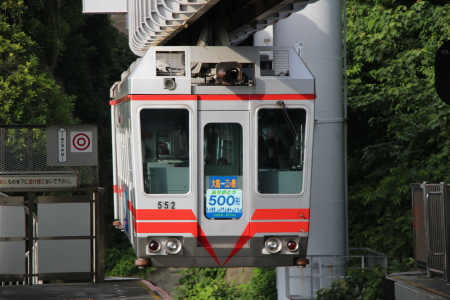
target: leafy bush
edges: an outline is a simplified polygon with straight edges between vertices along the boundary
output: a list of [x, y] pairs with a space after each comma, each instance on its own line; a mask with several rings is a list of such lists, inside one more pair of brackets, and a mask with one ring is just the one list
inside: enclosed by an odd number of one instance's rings
[[333, 282], [330, 288], [320, 289], [317, 293], [317, 300], [355, 300], [359, 299], [368, 300], [377, 300], [382, 298], [382, 287], [381, 289], [382, 279], [386, 276], [384, 268], [375, 268], [373, 269], [360, 269], [350, 270], [344, 279]]
[[203, 300], [230, 300], [239, 299], [270, 300], [277, 299], [276, 283], [275, 278], [275, 268], [255, 268], [253, 277], [249, 284], [229, 284], [225, 280], [226, 269], [214, 268], [191, 268], [181, 272], [183, 277], [179, 282], [184, 285], [179, 291], [181, 295], [179, 299], [190, 300], [188, 299]]
[[388, 267], [389, 273], [391, 273], [404, 272], [414, 270], [414, 258], [408, 257], [409, 258], [404, 258], [400, 260], [391, 260], [389, 263], [389, 269]]
[[180, 299], [196, 299], [200, 300], [205, 299], [215, 299], [219, 300], [232, 299], [239, 299], [239, 291], [235, 284], [229, 284], [224, 280], [226, 269], [214, 268], [190, 268], [180, 273], [184, 276], [180, 279], [180, 283], [184, 285], [180, 291], [181, 297]]
[[58, 123], [72, 123], [72, 112], [74, 108], [74, 96], [65, 94], [55, 80], [48, 74], [42, 72], [41, 63], [35, 52], [38, 47], [37, 43], [25, 32], [26, 26], [22, 23], [27, 9], [23, 1], [3, 1], [0, 5], [1, 10], [0, 19], [0, 124], [35, 124]]
[[150, 268], [140, 269], [135, 265], [136, 255], [131, 247], [121, 250], [114, 248], [106, 249], [105, 253], [106, 267], [106, 275], [116, 277], [128, 277], [137, 276], [142, 279], [146, 278], [148, 272], [150, 272], [154, 269]]
[[266, 267], [263, 267], [254, 269], [254, 274], [250, 283], [246, 286], [241, 287], [242, 295], [242, 299], [247, 299], [268, 300], [277, 299], [276, 278], [276, 268]]
[[449, 158], [450, 107], [438, 99], [434, 86], [434, 57], [441, 44], [450, 38], [449, 24], [450, 16], [450, 5], [448, 1], [433, 0], [425, 1], [360, 0], [347, 2], [348, 116], [348, 127], [349, 229], [350, 243], [354, 246], [367, 247], [388, 255], [389, 259], [399, 261], [412, 256], [411, 199], [410, 183], [427, 181], [432, 182], [448, 181], [450, 177], [447, 166]]

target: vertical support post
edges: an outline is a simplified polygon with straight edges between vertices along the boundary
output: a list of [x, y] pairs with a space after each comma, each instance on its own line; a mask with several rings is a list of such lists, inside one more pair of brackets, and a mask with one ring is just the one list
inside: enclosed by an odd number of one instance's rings
[[105, 276], [105, 218], [106, 206], [104, 200], [105, 200], [104, 193], [104, 188], [99, 188], [98, 197], [99, 208], [98, 221], [98, 233], [97, 237], [99, 245], [98, 244], [99, 264], [99, 283], [103, 283]]
[[[345, 157], [344, 132], [343, 65], [342, 32], [343, 28], [342, 15], [342, 2], [334, 0], [322, 0], [310, 5], [303, 10], [273, 25], [274, 46], [294, 46], [298, 43], [302, 43], [301, 57], [315, 78], [316, 88], [314, 136], [313, 164], [311, 184], [311, 220], [307, 254], [312, 255], [344, 255], [348, 253], [346, 219], [346, 191], [344, 178], [346, 173], [344, 161]], [[293, 28], [300, 28], [304, 29], [288, 34]], [[329, 147], [331, 141], [336, 143]]]
[[429, 198], [428, 187], [426, 182], [424, 182], [423, 185], [423, 191], [424, 207], [425, 227], [426, 250], [426, 268], [427, 278], [431, 277], [430, 266], [430, 256], [429, 225], [429, 206]]
[[285, 285], [285, 291], [286, 295], [289, 295], [290, 291], [290, 273], [289, 275], [290, 270], [287, 268], [283, 269], [286, 271], [284, 273], [285, 277], [284, 275]]
[[104, 213], [105, 209], [103, 203], [103, 199], [102, 195], [104, 191], [101, 187], [98, 191], [93, 193], [94, 206], [93, 223], [94, 249], [94, 283], [103, 283], [105, 275], [105, 259], [104, 254], [105, 242], [105, 238]]
[[33, 216], [34, 212], [34, 203], [35, 193], [27, 193], [27, 205], [28, 211], [26, 236], [28, 243], [27, 242], [28, 258], [28, 262], [26, 278], [26, 282], [29, 286], [33, 285], [34, 267], [35, 262], [34, 259], [34, 244], [35, 240], [34, 233], [34, 220]]
[[5, 166], [6, 154], [5, 156], [6, 150], [6, 137], [7, 129], [5, 128], [0, 128], [0, 171], [5, 171]]
[[98, 255], [97, 226], [98, 202], [96, 198], [96, 192], [89, 192], [90, 200], [90, 217], [91, 223], [90, 230], [92, 250], [92, 266], [93, 282], [98, 284]]
[[[345, 151], [345, 124], [344, 116], [343, 79], [342, 16], [343, 2], [334, 0], [322, 0], [310, 5], [303, 10], [273, 25], [274, 46], [301, 46], [301, 57], [315, 78], [316, 87], [314, 137], [311, 187], [310, 220], [310, 231], [308, 241], [308, 255], [322, 255], [326, 256], [343, 255], [348, 254], [347, 222], [346, 217], [347, 201]], [[278, 300], [289, 298], [279, 293]], [[292, 28], [303, 28], [293, 33]], [[334, 141], [333, 147], [330, 147], [330, 141]], [[326, 264], [333, 264], [332, 260]]]
[[444, 234], [443, 232], [444, 244], [444, 279], [445, 281], [449, 281], [450, 277], [449, 275], [450, 267], [449, 258], [448, 256], [450, 252], [449, 251], [450, 238], [449, 237], [450, 230], [449, 229], [449, 222], [447, 222], [449, 214], [449, 204], [447, 194], [447, 183], [445, 182], [441, 182], [441, 194], [443, 206], [443, 217], [444, 227], [443, 225]]
[[[315, 278], [314, 277], [314, 270], [315, 262], [316, 260], [311, 257], [311, 261], [310, 268], [303, 268], [303, 271], [301, 272], [309, 272], [306, 270], [309, 270], [310, 286], [310, 292], [311, 298], [314, 294], [314, 282]], [[319, 257], [319, 263], [317, 264], [320, 271], [320, 268], [321, 262]], [[320, 287], [321, 283], [322, 278], [320, 276], [319, 278], [319, 285]], [[290, 294], [290, 290], [289, 289], [289, 293], [285, 294], [288, 295]], [[303, 275], [302, 277], [304, 277]]]
[[[29, 236], [28, 251], [29, 255], [28, 260], [29, 263], [28, 268], [28, 285], [33, 285], [34, 271], [35, 271], [34, 264], [35, 264], [34, 257], [34, 248], [35, 242], [34, 229], [35, 231], [34, 224], [34, 220], [33, 216], [35, 211], [35, 207], [34, 203], [35, 195], [34, 193], [28, 193], [28, 208], [29, 212], [28, 217], [28, 228]], [[26, 149], [27, 171], [33, 171], [33, 148], [32, 129], [28, 128], [25, 135], [26, 145]]]

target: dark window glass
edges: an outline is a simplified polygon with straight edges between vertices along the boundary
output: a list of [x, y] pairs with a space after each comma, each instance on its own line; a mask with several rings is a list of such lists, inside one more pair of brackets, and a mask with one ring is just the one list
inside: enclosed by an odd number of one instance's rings
[[140, 114], [141, 124], [141, 139], [144, 182], [144, 189], [146, 193], [153, 194], [184, 194], [188, 193], [190, 185], [190, 180], [189, 131], [189, 111], [186, 109], [143, 109]]
[[258, 111], [258, 151], [257, 155], [258, 163], [258, 192], [265, 194], [294, 194], [301, 193], [303, 186], [303, 167], [305, 126], [306, 114], [305, 109], [293, 108], [288, 108], [284, 111], [280, 108], [265, 108]]

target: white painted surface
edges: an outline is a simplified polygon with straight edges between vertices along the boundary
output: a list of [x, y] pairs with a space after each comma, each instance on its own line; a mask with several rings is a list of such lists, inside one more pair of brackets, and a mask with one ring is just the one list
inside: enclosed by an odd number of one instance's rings
[[126, 13], [127, 11], [127, 0], [83, 0], [83, 13]]

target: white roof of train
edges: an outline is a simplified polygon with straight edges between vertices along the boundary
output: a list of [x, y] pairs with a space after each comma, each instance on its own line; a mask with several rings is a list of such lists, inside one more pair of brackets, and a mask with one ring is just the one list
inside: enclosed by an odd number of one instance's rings
[[[315, 94], [314, 78], [293, 47], [235, 47], [213, 46], [208, 47], [192, 46], [156, 46], [149, 49], [144, 56], [131, 65], [129, 69], [122, 74], [122, 80], [111, 87], [111, 98], [117, 99], [127, 95], [158, 94], [182, 94], [186, 95], [205, 94]], [[202, 84], [207, 79], [202, 77], [206, 71], [201, 71], [201, 67], [210, 67], [208, 77], [211, 81], [217, 77], [215, 67], [222, 62], [236, 62], [242, 65], [242, 73], [246, 73], [248, 78], [247, 83], [237, 84], [222, 84], [218, 83]], [[172, 80], [176, 87], [167, 87], [167, 80]]]

